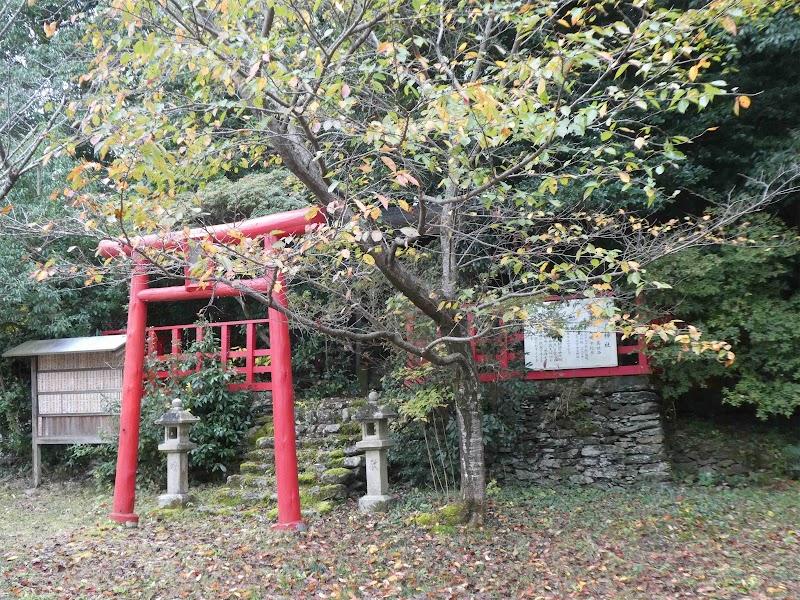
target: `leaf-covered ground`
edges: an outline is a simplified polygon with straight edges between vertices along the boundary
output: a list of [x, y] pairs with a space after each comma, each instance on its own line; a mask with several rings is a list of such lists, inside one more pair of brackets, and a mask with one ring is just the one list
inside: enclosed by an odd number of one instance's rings
[[167, 515], [154, 513], [152, 493], [140, 504], [140, 528], [124, 528], [107, 520], [111, 496], [83, 486], [56, 484], [26, 492], [19, 480], [0, 482], [0, 598], [397, 598], [800, 598], [800, 486], [792, 483], [770, 489], [736, 489], [680, 488], [645, 491], [604, 492], [589, 490], [507, 489], [494, 497], [487, 526], [480, 531], [440, 528], [434, 532], [416, 526], [411, 516], [415, 510], [432, 510], [430, 495], [406, 493], [399, 508], [386, 516], [360, 516], [352, 504], [312, 521], [308, 533], [273, 532], [259, 510], [210, 513], [194, 509]]

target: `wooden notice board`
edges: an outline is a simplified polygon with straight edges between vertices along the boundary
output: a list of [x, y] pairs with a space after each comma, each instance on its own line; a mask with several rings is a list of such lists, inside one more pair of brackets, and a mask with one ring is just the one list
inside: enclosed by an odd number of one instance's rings
[[55, 340], [42, 340], [27, 342], [3, 354], [3, 357], [29, 357], [31, 361], [32, 430], [34, 486], [40, 483], [40, 445], [48, 444], [104, 443], [114, 434], [118, 426], [118, 409], [121, 397], [124, 357], [125, 335]]

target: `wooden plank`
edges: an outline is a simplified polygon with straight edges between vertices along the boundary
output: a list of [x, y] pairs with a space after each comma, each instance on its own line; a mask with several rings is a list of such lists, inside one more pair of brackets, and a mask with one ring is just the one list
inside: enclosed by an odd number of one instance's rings
[[39, 357], [40, 362], [38, 367], [40, 371], [83, 369], [94, 368], [122, 368], [124, 361], [124, 355], [113, 352], [93, 352], [91, 353], [53, 355], [43, 355]]
[[61, 438], [57, 437], [49, 438], [44, 438], [39, 441], [39, 445], [56, 445], [89, 444], [106, 444], [115, 443], [115, 440], [108, 438], [104, 438], [94, 435], [96, 436], [70, 437]]
[[53, 444], [53, 439], [68, 440], [72, 443], [78, 443], [74, 440], [89, 438], [101, 438], [105, 435], [112, 436], [119, 417], [104, 415], [72, 415], [68, 416], [42, 416], [42, 434], [40, 438], [40, 443], [46, 440]]
[[39, 373], [37, 377], [39, 393], [68, 392], [72, 391], [79, 392], [122, 388], [122, 370], [82, 370], [80, 371], [63, 371]]
[[39, 421], [38, 404], [37, 377], [38, 361], [39, 357], [33, 356], [31, 362], [31, 388], [32, 410], [32, 447], [33, 469], [33, 484], [34, 488], [39, 486], [41, 478], [41, 459], [39, 445]]
[[44, 370], [40, 369], [37, 371], [40, 373], [56, 373], [75, 372], [86, 371], [90, 372], [107, 371], [119, 371], [123, 368], [112, 366], [108, 366], [104, 367], [94, 367], [76, 368], [72, 368]]
[[39, 394], [39, 414], [44, 415], [71, 414], [101, 413], [106, 414], [113, 412], [110, 408], [118, 405], [121, 398], [121, 389], [95, 392], [66, 393], [54, 394]]

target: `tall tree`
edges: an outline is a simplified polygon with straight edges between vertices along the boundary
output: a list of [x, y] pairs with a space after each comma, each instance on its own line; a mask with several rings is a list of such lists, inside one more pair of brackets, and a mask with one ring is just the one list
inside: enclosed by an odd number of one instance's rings
[[41, 183], [41, 166], [63, 148], [57, 139], [63, 139], [67, 122], [65, 109], [71, 99], [76, 99], [79, 89], [73, 80], [85, 69], [87, 54], [83, 52], [80, 40], [87, 20], [97, 0], [9, 0], [0, 6], [0, 102], [0, 203], [4, 200], [23, 176], [35, 170]]
[[[283, 273], [289, 285], [315, 285], [331, 302], [323, 309], [297, 296], [287, 310], [295, 323], [354, 340], [384, 340], [451, 372], [460, 437], [461, 493], [473, 522], [483, 521], [485, 494], [481, 400], [472, 342], [511, 327], [552, 325], [528, 307], [551, 295], [636, 291], [646, 285], [646, 265], [657, 257], [715, 239], [715, 231], [786, 190], [787, 177], [744, 196], [721, 200], [713, 217], [654, 224], [615, 208], [606, 215], [589, 210], [595, 190], [617, 185], [621, 196], [648, 204], [662, 193], [655, 181], [659, 174], [678, 167], [680, 141], [651, 125], [655, 114], [701, 109], [726, 90], [724, 81], [704, 76], [726, 51], [715, 39], [759, 8], [758, 3], [719, 1], [691, 10], [664, 9], [649, 1], [498, 3], [379, 0], [318, 1], [208, 0], [197, 2], [115, 0], [105, 22], [89, 35], [98, 55], [88, 78], [97, 86], [82, 124], [100, 159], [73, 171], [67, 197], [87, 213], [87, 228], [122, 227], [126, 243], [136, 247], [135, 236], [177, 228], [191, 208], [175, 190], [194, 189], [218, 173], [281, 162], [315, 195], [327, 220], [302, 237], [266, 245], [224, 245], [209, 237], [191, 244], [197, 251], [167, 250], [146, 254], [154, 270], [176, 268], [187, 262], [202, 285], [270, 270]], [[675, 324], [650, 327], [638, 324], [629, 313], [597, 303], [595, 317], [627, 331], [675, 338], [699, 352], [712, 347], [727, 361], [730, 347], [677, 331]], [[103, 181], [108, 194], [84, 194], [81, 187], [93, 180]], [[249, 292], [269, 305], [271, 297]]]

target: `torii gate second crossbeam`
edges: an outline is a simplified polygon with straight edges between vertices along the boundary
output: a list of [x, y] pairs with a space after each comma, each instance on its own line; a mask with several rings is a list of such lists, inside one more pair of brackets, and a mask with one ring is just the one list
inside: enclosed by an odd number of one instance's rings
[[[310, 224], [324, 222], [323, 212], [300, 209], [250, 220], [235, 224], [225, 224], [207, 228], [192, 229], [187, 233], [171, 233], [165, 236], [153, 235], [139, 238], [131, 245], [116, 241], [102, 241], [99, 246], [99, 253], [106, 257], [129, 255], [136, 261], [131, 283], [120, 423], [120, 429], [113, 509], [110, 518], [115, 521], [136, 524], [139, 518], [134, 512], [139, 433], [143, 387], [143, 366], [145, 355], [147, 302], [188, 300], [240, 295], [240, 291], [231, 286], [217, 283], [212, 289], [190, 289], [185, 286], [150, 288], [144, 257], [137, 248], [176, 248], [190, 239], [211, 239], [218, 243], [231, 243], [243, 237], [252, 238], [263, 236], [274, 238], [303, 234]], [[275, 528], [296, 530], [302, 523], [300, 508], [294, 417], [294, 400], [291, 371], [291, 352], [287, 316], [273, 308], [269, 308], [269, 334], [272, 353], [273, 410], [278, 508], [278, 523]], [[285, 284], [276, 292], [272, 281], [262, 278], [243, 282], [253, 289], [271, 293], [274, 300], [282, 306], [287, 306]]]

